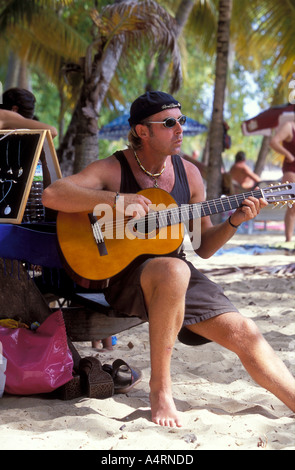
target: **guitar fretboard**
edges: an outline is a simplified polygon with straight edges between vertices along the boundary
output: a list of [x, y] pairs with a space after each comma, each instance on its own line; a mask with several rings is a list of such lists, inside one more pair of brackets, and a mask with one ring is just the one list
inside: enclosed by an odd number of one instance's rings
[[190, 220], [225, 212], [236, 209], [241, 206], [243, 201], [250, 196], [252, 196], [258, 199], [264, 197], [262, 190], [256, 190], [234, 195], [227, 197], [227, 196], [211, 200], [193, 204], [184, 204], [179, 207], [157, 211], [158, 212], [151, 212], [137, 222], [137, 227], [141, 232], [140, 227], [142, 224], [146, 227], [152, 224], [158, 229], [171, 225], [188, 222]]

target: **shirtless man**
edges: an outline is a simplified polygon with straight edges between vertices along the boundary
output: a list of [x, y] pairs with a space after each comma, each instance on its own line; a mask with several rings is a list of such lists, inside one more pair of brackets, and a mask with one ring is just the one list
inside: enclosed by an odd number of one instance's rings
[[[286, 122], [277, 132], [272, 138], [270, 142], [270, 146], [277, 152], [284, 156], [284, 160], [282, 168], [283, 174], [283, 182], [295, 182], [295, 122]], [[291, 207], [287, 207], [285, 217], [285, 236], [287, 242], [292, 241], [294, 231], [295, 223], [295, 204]]]
[[[189, 335], [189, 343], [204, 341], [214, 341], [236, 353], [253, 379], [277, 396], [290, 408], [295, 410], [295, 382], [288, 370], [260, 333], [252, 320], [243, 317], [223, 293], [221, 288], [206, 278], [181, 256], [170, 256], [149, 258], [128, 268], [125, 275], [113, 280], [104, 293], [110, 304], [127, 314], [140, 316], [149, 321], [151, 366], [150, 393], [151, 412], [153, 422], [165, 426], [181, 426], [181, 419], [174, 404], [170, 371], [170, 364], [174, 343], [179, 333], [182, 338]], [[138, 190], [156, 186], [169, 192], [179, 204], [196, 203], [205, 199], [203, 182], [199, 171], [196, 166], [178, 156], [182, 142], [184, 120], [179, 102], [166, 93], [154, 91], [146, 93], [135, 100], [131, 107], [129, 121], [131, 128], [129, 136], [130, 147], [105, 159], [94, 162], [80, 172], [55, 182], [43, 192], [43, 204], [55, 210], [67, 212], [92, 211], [97, 204], [116, 205], [123, 213], [131, 203], [141, 217], [148, 212], [151, 201], [143, 195], [136, 194]], [[202, 258], [209, 258], [234, 235], [239, 224], [255, 217], [266, 204], [266, 200], [250, 197], [223, 223], [213, 226], [209, 216], [201, 218], [201, 244], [195, 251]]]
[[251, 169], [246, 162], [246, 157], [244, 152], [238, 151], [235, 157], [235, 163], [231, 168], [229, 173], [232, 179], [232, 183], [239, 193], [241, 189], [249, 189], [253, 188], [254, 184], [260, 181], [260, 177], [255, 173]]

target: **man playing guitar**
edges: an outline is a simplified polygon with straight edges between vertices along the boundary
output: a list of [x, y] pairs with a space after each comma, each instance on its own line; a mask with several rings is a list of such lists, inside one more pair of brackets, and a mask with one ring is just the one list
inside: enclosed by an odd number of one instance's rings
[[[181, 427], [181, 417], [176, 409], [172, 395], [170, 368], [171, 357], [176, 337], [188, 344], [199, 344], [209, 341], [214, 341], [236, 353], [252, 378], [283, 401], [290, 409], [295, 410], [295, 381], [285, 366], [260, 333], [252, 320], [243, 317], [223, 293], [222, 289], [204, 276], [187, 260], [182, 251], [175, 255], [140, 257], [124, 269], [124, 276], [114, 276], [105, 291], [106, 298], [113, 307], [129, 315], [135, 315], [149, 321], [151, 366], [150, 397], [152, 421], [162, 426]], [[80, 172], [57, 181], [45, 190], [43, 196], [43, 205], [67, 214], [93, 211], [96, 206], [102, 205], [114, 208], [124, 217], [131, 212], [138, 219], [149, 213], [152, 198], [138, 192], [152, 187], [162, 189], [171, 195], [179, 206], [198, 203], [206, 199], [202, 178], [196, 166], [178, 156], [181, 148], [185, 118], [181, 112], [181, 105], [172, 96], [162, 92], [155, 91], [146, 93], [134, 101], [130, 110], [130, 147], [105, 159], [96, 161]], [[195, 252], [204, 259], [210, 257], [232, 237], [240, 224], [255, 217], [267, 203], [264, 198], [248, 196], [226, 222], [214, 226], [208, 215], [201, 218], [200, 229], [200, 241], [195, 248]], [[122, 257], [126, 254], [122, 248]]]

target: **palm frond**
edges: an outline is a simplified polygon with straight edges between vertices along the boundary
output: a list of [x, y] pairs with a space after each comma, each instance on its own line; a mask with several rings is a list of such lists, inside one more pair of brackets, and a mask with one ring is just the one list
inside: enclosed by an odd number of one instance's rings
[[62, 64], [67, 61], [72, 62], [78, 62], [80, 57], [85, 55], [88, 43], [85, 39], [66, 23], [59, 19], [53, 10], [48, 10], [41, 12], [33, 12], [29, 26], [26, 22], [15, 23], [6, 28], [5, 37], [12, 50], [21, 58], [25, 60], [32, 65], [41, 67], [46, 74], [54, 83], [58, 83], [60, 79], [60, 72]]
[[253, 40], [255, 45], [258, 49], [262, 47], [268, 50], [273, 59], [273, 65], [278, 64], [281, 69], [281, 73], [285, 74], [294, 67], [295, 55], [295, 32], [294, 28], [295, 20], [295, 7], [294, 0], [283, 0], [279, 2], [272, 0], [264, 0], [256, 1], [256, 31]]
[[55, 11], [56, 8], [69, 5], [74, 1], [72, 0], [0, 0], [0, 31], [3, 33], [7, 28], [20, 23], [26, 24], [30, 24], [34, 15], [40, 15], [45, 8], [47, 12], [48, 11]]
[[213, 55], [216, 51], [216, 42], [217, 20], [218, 15], [217, 10], [217, 5], [215, 1], [209, 0], [198, 0], [195, 4], [190, 15], [188, 22], [186, 26], [186, 31], [190, 34], [194, 34], [196, 38], [197, 46], [203, 49], [207, 54]]
[[176, 91], [180, 86], [182, 80], [180, 55], [177, 43], [177, 26], [175, 20], [156, 2], [152, 0], [145, 0], [141, 2], [131, 1], [113, 5], [109, 5], [102, 10], [101, 19], [105, 28], [103, 31], [107, 38], [104, 44], [104, 49], [113, 41], [123, 41], [125, 51], [131, 60], [133, 50], [148, 42], [151, 55], [160, 50], [170, 56], [173, 64], [173, 69], [171, 86], [171, 90]]

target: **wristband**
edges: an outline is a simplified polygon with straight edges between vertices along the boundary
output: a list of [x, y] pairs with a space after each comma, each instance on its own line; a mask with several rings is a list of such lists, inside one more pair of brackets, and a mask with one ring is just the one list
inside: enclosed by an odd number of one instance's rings
[[240, 225], [234, 225], [231, 221], [231, 216], [227, 219], [229, 223], [233, 228], [237, 229]]
[[120, 196], [119, 192], [116, 192], [115, 199], [114, 198], [113, 210], [116, 206], [117, 201]]

